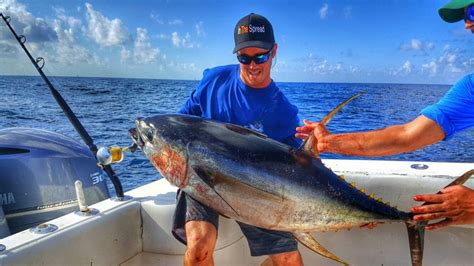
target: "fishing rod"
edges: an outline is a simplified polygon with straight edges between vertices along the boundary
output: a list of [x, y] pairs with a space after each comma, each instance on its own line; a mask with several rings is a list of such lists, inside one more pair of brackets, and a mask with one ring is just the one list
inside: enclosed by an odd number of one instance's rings
[[[98, 148], [94, 143], [92, 139], [78, 119], [66, 102], [60, 94], [54, 87], [46, 76], [42, 70], [45, 64], [44, 58], [40, 57], [34, 59], [28, 50], [25, 45], [26, 39], [25, 35], [18, 35], [12, 27], [10, 23], [11, 19], [9, 16], [4, 16], [2, 12], [0, 15], [14, 36], [45, 82], [59, 105], [75, 129], [97, 159], [97, 154]], [[124, 195], [122, 185], [119, 179], [113, 170], [110, 165], [101, 165], [102, 168], [106, 173], [112, 182], [116, 192], [117, 199], [122, 200], [124, 199]]]

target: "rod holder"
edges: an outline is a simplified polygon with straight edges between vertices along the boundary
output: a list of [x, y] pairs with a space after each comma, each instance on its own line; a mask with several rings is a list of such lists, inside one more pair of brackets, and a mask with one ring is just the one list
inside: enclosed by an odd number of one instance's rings
[[32, 228], [30, 228], [30, 232], [34, 233], [35, 234], [46, 234], [51, 233], [57, 230], [59, 228], [56, 225], [48, 223], [42, 223], [44, 224], [40, 224]]
[[80, 180], [76, 180], [75, 183], [76, 194], [77, 200], [79, 207], [79, 211], [75, 212], [77, 215], [84, 216], [88, 216], [95, 215], [100, 212], [98, 210], [93, 208], [89, 208], [86, 202], [84, 193], [82, 185], [82, 183]]
[[75, 187], [76, 191], [77, 201], [79, 205], [79, 210], [82, 212], [89, 212], [90, 210], [87, 205], [84, 194], [84, 193], [81, 180], [76, 180], [75, 183]]

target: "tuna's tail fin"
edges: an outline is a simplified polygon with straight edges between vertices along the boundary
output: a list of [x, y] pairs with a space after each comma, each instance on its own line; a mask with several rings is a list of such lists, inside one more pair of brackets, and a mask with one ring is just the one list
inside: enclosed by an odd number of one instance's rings
[[[428, 221], [422, 221], [418, 222], [411, 220], [405, 221], [407, 228], [408, 233], [410, 248], [411, 258], [413, 266], [421, 266], [423, 257], [424, 237], [425, 227], [428, 223]], [[462, 175], [446, 186], [444, 188], [456, 185], [461, 185], [465, 183], [474, 173], [474, 169], [469, 171], [468, 171]], [[430, 203], [425, 203], [422, 205], [426, 205]], [[440, 190], [437, 194], [441, 194]]]
[[405, 222], [407, 227], [411, 256], [412, 266], [421, 266], [422, 264], [423, 255], [424, 241], [424, 237], [425, 227], [428, 223], [427, 221], [417, 222], [409, 220]]

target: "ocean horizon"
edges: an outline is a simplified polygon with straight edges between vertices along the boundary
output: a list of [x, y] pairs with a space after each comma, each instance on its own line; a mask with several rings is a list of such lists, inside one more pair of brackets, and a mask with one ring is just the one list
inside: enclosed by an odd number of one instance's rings
[[[400, 83], [378, 82], [373, 82], [375, 83], [367, 82], [362, 83], [358, 82], [352, 82], [348, 81], [346, 82], [324, 81], [303, 81], [299, 82], [295, 81], [279, 81], [277, 78], [273, 81], [278, 84], [279, 83], [303, 83], [326, 84], [370, 84], [375, 85], [379, 84], [381, 85], [385, 84], [398, 85], [434, 85], [447, 86], [451, 86], [454, 84], [444, 83]], [[120, 79], [141, 80], [174, 81], [200, 81], [200, 79], [177, 79], [169, 78], [171, 79], [163, 78], [158, 78], [136, 77], [121, 77], [109, 76], [111, 77], [105, 76], [56, 76], [48, 76], [48, 78], [80, 78], [89, 79], [93, 78], [100, 79]], [[4, 75], [0, 74], [0, 77], [18, 77], [41, 78], [40, 76], [32, 75]]]

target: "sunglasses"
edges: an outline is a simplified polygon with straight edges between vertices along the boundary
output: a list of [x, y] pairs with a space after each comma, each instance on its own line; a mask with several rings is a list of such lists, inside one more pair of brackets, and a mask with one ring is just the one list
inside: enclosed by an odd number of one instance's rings
[[467, 8], [465, 12], [464, 21], [467, 22], [467, 21], [474, 22], [474, 4], [467, 7]]
[[254, 55], [256, 56], [241, 55], [237, 55], [237, 58], [239, 62], [243, 64], [248, 65], [253, 61], [257, 64], [262, 64], [266, 62], [270, 59], [272, 51], [273, 51], [273, 47], [267, 52], [262, 54]]

